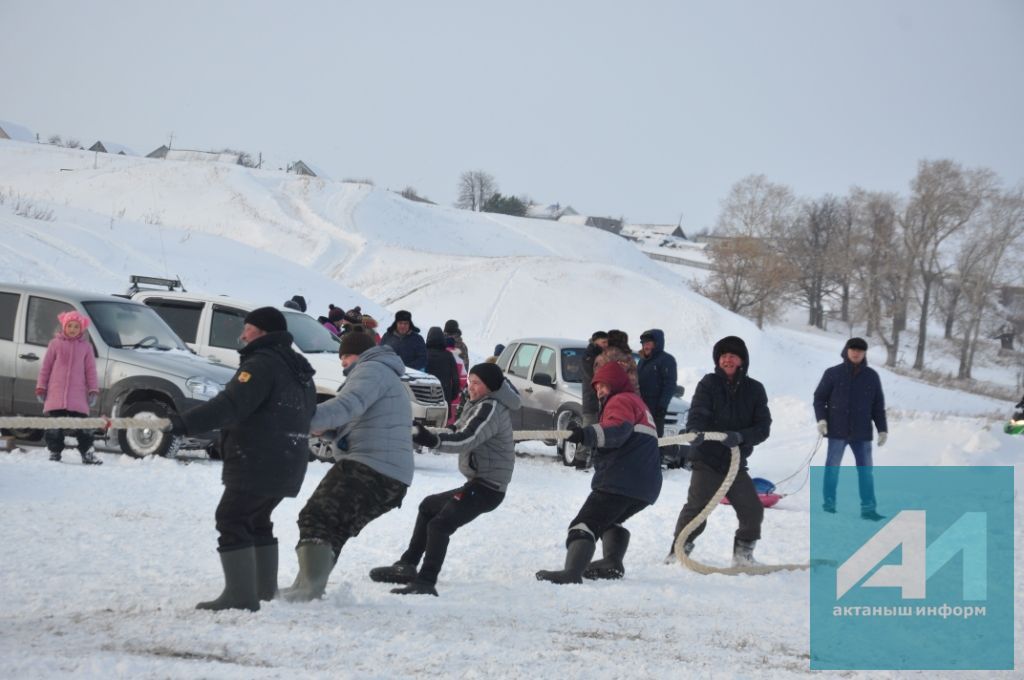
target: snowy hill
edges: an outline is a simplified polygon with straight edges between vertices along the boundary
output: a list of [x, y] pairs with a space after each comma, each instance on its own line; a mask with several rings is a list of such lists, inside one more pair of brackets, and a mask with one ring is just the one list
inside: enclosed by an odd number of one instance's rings
[[[6, 677], [408, 677], [442, 673], [459, 677], [796, 677], [809, 675], [806, 573], [751, 577], [702, 576], [661, 563], [690, 478], [685, 470], [667, 471], [660, 502], [629, 522], [633, 535], [623, 581], [561, 588], [536, 583], [532, 571], [561, 564], [566, 525], [586, 495], [591, 476], [555, 464], [550, 446], [522, 443], [515, 476], [505, 505], [456, 534], [439, 583], [442, 598], [398, 598], [365, 577], [369, 567], [390, 563], [402, 552], [422, 497], [462, 483], [452, 456], [417, 456], [416, 478], [401, 508], [381, 518], [345, 547], [323, 601], [300, 607], [272, 601], [259, 614], [195, 612], [191, 605], [220, 587], [212, 514], [220, 492], [218, 463], [202, 460], [186, 466], [167, 460], [136, 460], [106, 452], [100, 468], [50, 463], [42, 449], [0, 456], [0, 542], [20, 549], [1, 552], [0, 674]], [[772, 435], [751, 457], [751, 474], [778, 480], [794, 472], [816, 443], [811, 394], [823, 369], [838, 362], [842, 335], [773, 327], [764, 332], [691, 291], [683, 267], [654, 261], [625, 239], [581, 225], [470, 212], [412, 202], [384, 189], [227, 165], [122, 157], [0, 140], [0, 279], [121, 292], [130, 274], [179, 275], [189, 288], [270, 304], [302, 293], [315, 316], [332, 304], [362, 307], [388, 326], [394, 311], [408, 308], [421, 329], [458, 318], [474, 360], [488, 356], [495, 343], [530, 335], [587, 337], [595, 329], [622, 328], [634, 341], [649, 327], [662, 327], [688, 393], [712, 366], [711, 345], [723, 335], [741, 335], [751, 350], [751, 374], [766, 385], [773, 417]], [[884, 465], [1017, 465], [1022, 440], [1000, 433], [1005, 402], [926, 385], [881, 369], [892, 435], [874, 459]], [[807, 561], [809, 506], [819, 498], [798, 476], [779, 490], [790, 494], [766, 515], [759, 557], [769, 563]], [[282, 546], [280, 584], [294, 577], [295, 516], [329, 466], [314, 464], [297, 499], [286, 499], [274, 516]], [[731, 510], [714, 512], [699, 549], [711, 563], [728, 559], [736, 520]], [[1017, 503], [1015, 536], [1021, 544], [1024, 513]], [[1016, 632], [1020, 639], [1024, 609], [1017, 600]], [[40, 540], [39, 518], [46, 517], [46, 540]]]

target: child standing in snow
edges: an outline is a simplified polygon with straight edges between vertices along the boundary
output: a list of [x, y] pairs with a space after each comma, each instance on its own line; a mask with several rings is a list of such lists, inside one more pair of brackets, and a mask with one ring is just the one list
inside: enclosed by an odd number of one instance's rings
[[[75, 310], [58, 314], [61, 329], [49, 344], [40, 370], [35, 391], [37, 399], [44, 404], [44, 414], [56, 417], [87, 417], [91, 406], [95, 406], [99, 393], [98, 381], [92, 345], [88, 340], [85, 332], [89, 325], [89, 319]], [[61, 461], [65, 434], [75, 436], [83, 464], [96, 465], [103, 463], [92, 451], [93, 437], [91, 430], [75, 430], [47, 429], [44, 434], [51, 461]]]

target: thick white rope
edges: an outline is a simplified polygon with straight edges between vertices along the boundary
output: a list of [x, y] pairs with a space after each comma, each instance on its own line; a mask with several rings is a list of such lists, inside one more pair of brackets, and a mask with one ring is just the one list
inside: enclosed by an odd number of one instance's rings
[[11, 417], [0, 417], [0, 428], [15, 429], [111, 429], [115, 430], [126, 429], [156, 429], [165, 430], [171, 426], [171, 420], [164, 418], [116, 418], [94, 417], [39, 417], [13, 416]]

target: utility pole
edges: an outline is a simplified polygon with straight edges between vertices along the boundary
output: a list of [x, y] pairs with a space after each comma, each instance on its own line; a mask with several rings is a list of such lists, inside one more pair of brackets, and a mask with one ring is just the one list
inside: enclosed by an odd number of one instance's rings
[[174, 148], [173, 147], [174, 132], [172, 131], [169, 136], [169, 138], [168, 149]]

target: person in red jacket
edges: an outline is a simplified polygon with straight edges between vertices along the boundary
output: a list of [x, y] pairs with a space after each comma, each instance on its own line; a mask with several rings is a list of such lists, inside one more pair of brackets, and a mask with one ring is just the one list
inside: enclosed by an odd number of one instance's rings
[[[662, 479], [657, 433], [653, 417], [633, 387], [627, 372], [618, 362], [612, 361], [596, 369], [592, 382], [603, 405], [598, 423], [583, 427], [571, 423], [572, 434], [567, 441], [594, 447], [594, 473], [589, 496], [569, 526], [564, 570], [556, 571], [537, 571], [536, 578], [558, 584], [581, 583], [583, 577], [594, 579], [615, 579], [624, 576], [623, 560], [631, 534], [621, 524], [655, 502], [660, 494]], [[598, 536], [602, 541], [603, 559], [591, 563]]]
[[[89, 318], [74, 310], [58, 314], [61, 329], [49, 343], [39, 374], [35, 391], [37, 399], [43, 403], [44, 414], [56, 417], [87, 417], [91, 407], [95, 405], [99, 394], [98, 380], [93, 349], [85, 332], [89, 325]], [[60, 461], [64, 446], [65, 433], [75, 437], [83, 464], [103, 464], [92, 450], [94, 438], [90, 430], [47, 429], [44, 434], [51, 461]]]

